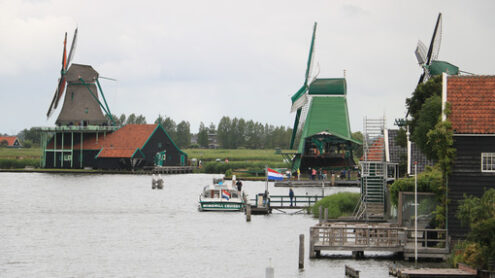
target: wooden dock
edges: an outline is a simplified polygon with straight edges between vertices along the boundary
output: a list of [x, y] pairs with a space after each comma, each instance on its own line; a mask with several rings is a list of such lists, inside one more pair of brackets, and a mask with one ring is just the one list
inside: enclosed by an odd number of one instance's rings
[[[414, 232], [404, 227], [400, 227], [389, 223], [362, 223], [340, 222], [327, 222], [316, 225], [310, 228], [310, 258], [319, 257], [321, 251], [351, 251], [355, 254], [364, 255], [364, 251], [381, 251], [399, 253], [403, 254], [407, 258], [414, 257]], [[446, 230], [438, 229], [418, 229], [418, 258], [440, 258], [445, 259], [448, 254], [445, 237]], [[425, 235], [429, 233], [435, 232], [437, 237], [428, 239]]]
[[192, 173], [193, 171], [196, 167], [192, 166], [155, 166], [151, 167], [146, 167], [141, 170], [148, 173], [157, 174], [175, 174]]
[[288, 180], [284, 181], [281, 181], [275, 182], [274, 186], [277, 187], [322, 187], [322, 182], [324, 185], [324, 187], [330, 187], [334, 186], [343, 187], [359, 187], [360, 185], [360, 181], [358, 180], [335, 180], [334, 184], [329, 180], [299, 180], [301, 181], [295, 180]]
[[412, 268], [398, 269], [393, 272], [388, 273], [392, 275], [401, 278], [417, 278], [436, 277], [441, 278], [445, 277], [445, 278], [449, 277], [464, 278], [477, 277], [477, 271], [473, 269], [460, 267], [458, 268], [417, 268], [419, 269]]

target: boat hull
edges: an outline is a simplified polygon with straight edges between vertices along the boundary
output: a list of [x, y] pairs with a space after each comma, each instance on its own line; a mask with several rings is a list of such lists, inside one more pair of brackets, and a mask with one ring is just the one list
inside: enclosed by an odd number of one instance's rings
[[244, 205], [242, 202], [230, 202], [210, 201], [201, 201], [199, 205], [199, 210], [202, 211], [239, 211], [243, 209]]

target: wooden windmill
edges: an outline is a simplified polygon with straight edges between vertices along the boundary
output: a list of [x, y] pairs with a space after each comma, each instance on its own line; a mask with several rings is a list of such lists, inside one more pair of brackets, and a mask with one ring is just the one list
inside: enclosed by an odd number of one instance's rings
[[[56, 125], [80, 125], [84, 126], [91, 125], [106, 125], [109, 121], [113, 124], [113, 119], [106, 101], [100, 86], [98, 73], [89, 65], [74, 64], [70, 64], [73, 57], [77, 38], [77, 30], [76, 28], [68, 56], [66, 51], [67, 39], [67, 33], [65, 33], [61, 73], [56, 90], [47, 113], [48, 119], [56, 108], [65, 91], [65, 97], [61, 111], [56, 121]], [[104, 104], [99, 100], [97, 86], [102, 96]]]

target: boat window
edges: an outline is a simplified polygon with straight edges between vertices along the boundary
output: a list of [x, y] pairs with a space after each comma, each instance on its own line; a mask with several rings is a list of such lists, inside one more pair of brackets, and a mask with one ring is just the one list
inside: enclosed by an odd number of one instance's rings
[[217, 190], [212, 191], [213, 193], [213, 198], [219, 198], [219, 191]]
[[238, 198], [238, 193], [234, 191], [231, 191], [231, 194], [232, 198]]

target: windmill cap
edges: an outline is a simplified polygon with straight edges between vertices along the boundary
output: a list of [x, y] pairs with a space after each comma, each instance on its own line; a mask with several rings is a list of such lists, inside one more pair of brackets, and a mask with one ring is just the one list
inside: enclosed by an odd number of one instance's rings
[[99, 74], [89, 65], [75, 64], [71, 64], [66, 74], [66, 78], [67, 82], [80, 82], [79, 78], [81, 78], [86, 82], [93, 82], [98, 78]]

